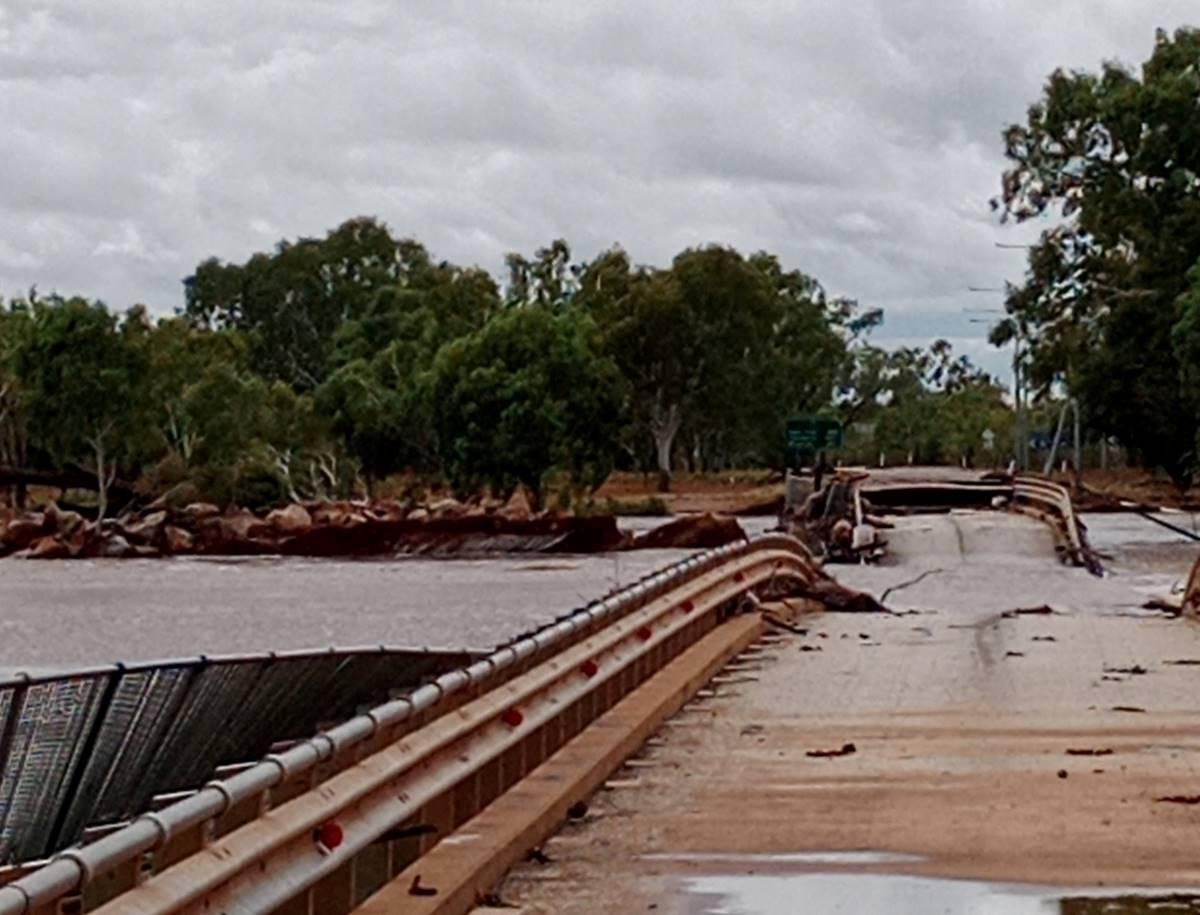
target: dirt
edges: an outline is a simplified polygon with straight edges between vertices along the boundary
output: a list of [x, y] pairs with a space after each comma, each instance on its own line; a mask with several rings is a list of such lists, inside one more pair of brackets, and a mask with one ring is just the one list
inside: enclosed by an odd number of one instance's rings
[[670, 492], [659, 493], [656, 476], [624, 473], [613, 474], [594, 496], [601, 503], [607, 500], [636, 509], [642, 508], [653, 500], [659, 500], [669, 513], [707, 512], [717, 514], [775, 514], [781, 508], [784, 490], [781, 475], [771, 471], [740, 471], [727, 474], [675, 474], [672, 478]]
[[[1077, 506], [1083, 510], [1120, 509], [1119, 501], [1131, 502], [1149, 506], [1165, 507], [1186, 510], [1200, 510], [1200, 489], [1180, 490], [1164, 475], [1136, 468], [1117, 470], [1086, 470], [1083, 475], [1084, 493], [1076, 497]], [[1070, 475], [1056, 474], [1055, 478], [1066, 485], [1072, 482]]]

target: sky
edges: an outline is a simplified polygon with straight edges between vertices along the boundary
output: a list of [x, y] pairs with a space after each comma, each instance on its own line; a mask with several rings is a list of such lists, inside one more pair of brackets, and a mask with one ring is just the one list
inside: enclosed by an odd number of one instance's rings
[[319, 235], [353, 215], [377, 215], [399, 235], [418, 237], [438, 257], [502, 273], [503, 256], [565, 237], [579, 260], [619, 242], [637, 263], [666, 264], [681, 248], [713, 242], [772, 253], [821, 280], [828, 291], [886, 311], [877, 340], [886, 345], [923, 345], [940, 336], [1005, 378], [1009, 356], [986, 345], [986, 310], [1002, 305], [1001, 295], [966, 291], [1021, 279], [1024, 252], [995, 245], [1028, 243], [1046, 225], [1002, 226], [989, 207], [1004, 166], [1000, 131], [1023, 114], [1055, 67], [1095, 70], [1104, 59], [1139, 66], [1150, 54], [1156, 29], [1200, 24], [1196, 0], [809, 0], [802, 2], [684, 0], [490, 0], [332, 0], [35, 2], [0, 0], [0, 294], [20, 295], [30, 288], [100, 298], [116, 309], [140, 302], [162, 315], [182, 306], [182, 280], [207, 256], [240, 261], [284, 238]]

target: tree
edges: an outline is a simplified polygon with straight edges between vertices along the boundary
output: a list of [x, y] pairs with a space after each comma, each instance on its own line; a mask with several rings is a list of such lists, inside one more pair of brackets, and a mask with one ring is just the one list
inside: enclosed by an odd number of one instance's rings
[[237, 328], [249, 336], [251, 368], [268, 379], [284, 381], [301, 392], [316, 388], [329, 373], [332, 341], [342, 325], [363, 315], [383, 287], [420, 285], [434, 268], [425, 249], [415, 241], [396, 241], [382, 223], [365, 217], [346, 221], [323, 238], [280, 242], [272, 254], [257, 253], [242, 265], [222, 263], [214, 258], [203, 261], [185, 283], [185, 315], [205, 328]]
[[[8, 309], [0, 301], [0, 465], [24, 467], [28, 457], [28, 397], [15, 368], [15, 354], [24, 343], [29, 332], [30, 318], [28, 310], [23, 303], [15, 303]], [[25, 488], [17, 485], [10, 494], [10, 504], [24, 507]]]
[[539, 497], [552, 474], [562, 473], [574, 484], [595, 488], [609, 475], [615, 457], [622, 399], [621, 380], [613, 363], [598, 351], [595, 322], [575, 307], [556, 313], [540, 306], [501, 313], [478, 332], [448, 344], [438, 353], [429, 382], [433, 422], [442, 467], [453, 485], [470, 491], [485, 484], [502, 494], [522, 483]]
[[58, 466], [80, 464], [97, 478], [98, 514], [102, 518], [108, 509], [108, 490], [123, 462], [134, 456], [134, 444], [144, 423], [147, 368], [144, 354], [132, 338], [137, 328], [126, 334], [118, 319], [101, 305], [79, 298], [63, 299], [56, 296], [32, 300], [29, 331], [18, 344], [12, 356], [13, 371], [27, 394], [31, 436]]
[[[1163, 466], [1178, 483], [1187, 483], [1194, 470], [1200, 415], [1182, 380], [1186, 373], [1176, 346], [1186, 347], [1187, 330], [1176, 333], [1177, 303], [1189, 287], [1188, 272], [1200, 257], [1200, 124], [1195, 103], [1200, 91], [1200, 30], [1182, 29], [1170, 36], [1160, 30], [1153, 53], [1139, 76], [1116, 64], [1105, 64], [1100, 74], [1057, 71], [1049, 78], [1041, 99], [1029, 109], [1026, 124], [1011, 126], [1005, 133], [1006, 154], [1013, 166], [1004, 174], [1002, 196], [995, 203], [1007, 216], [1021, 221], [1050, 212], [1063, 218], [1032, 252], [1025, 285], [1008, 296], [1007, 309], [1032, 338], [1029, 372], [1045, 395], [1060, 382], [1080, 398], [1088, 423], [1102, 433], [1114, 436], [1149, 464]], [[1001, 326], [992, 341], [1005, 343], [1014, 330], [1012, 323]]]

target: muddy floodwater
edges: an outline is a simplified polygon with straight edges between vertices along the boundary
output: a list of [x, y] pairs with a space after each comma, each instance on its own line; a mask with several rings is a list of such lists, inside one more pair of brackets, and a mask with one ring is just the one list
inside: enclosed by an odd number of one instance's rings
[[449, 560], [346, 561], [267, 558], [236, 560], [106, 560], [39, 563], [15, 561], [0, 563], [0, 674], [84, 665], [213, 654], [366, 645], [486, 648], [632, 581], [658, 567], [687, 555], [684, 551], [640, 551], [598, 556]]
[[[415, 558], [381, 561], [314, 560], [290, 558], [71, 561], [46, 563], [0, 560], [0, 676], [81, 666], [227, 653], [369, 645], [487, 648], [687, 555], [686, 551], [633, 551], [591, 556], [530, 556], [476, 560], [434, 560]], [[1136, 516], [1095, 515], [1087, 519], [1095, 544], [1127, 561], [1152, 552], [1154, 561], [1129, 563], [1148, 583], [1163, 591], [1186, 572], [1193, 544]], [[773, 518], [746, 518], [741, 522], [752, 536], [772, 526]], [[624, 528], [648, 530], [663, 519], [624, 519]]]
[[800, 910], [814, 915], [929, 915], [934, 912], [961, 915], [1164, 915], [1200, 912], [1200, 898], [1191, 891], [1157, 891], [1093, 888], [1075, 890], [1049, 887], [874, 873], [810, 873], [806, 874], [755, 874], [702, 876], [685, 880], [683, 913], [690, 915], [789, 915]]

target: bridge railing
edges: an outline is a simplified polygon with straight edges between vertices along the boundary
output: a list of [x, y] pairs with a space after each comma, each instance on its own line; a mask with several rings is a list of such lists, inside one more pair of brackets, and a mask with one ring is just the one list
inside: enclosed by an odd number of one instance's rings
[[1078, 517], [1068, 489], [1060, 484], [1046, 478], [1030, 475], [1018, 475], [1013, 482], [1013, 504], [1017, 509], [1038, 517], [1050, 524], [1058, 532], [1066, 558], [1075, 564], [1086, 568], [1093, 574], [1102, 576], [1103, 570], [1098, 558], [1088, 543], [1085, 526]]
[[471, 661], [472, 652], [375, 647], [204, 657], [104, 667], [0, 680], [0, 863], [25, 862], [45, 857], [81, 839], [86, 828], [122, 822], [149, 808], [154, 796], [199, 788], [221, 766], [260, 758], [277, 742], [309, 737], [323, 724], [346, 719], [360, 707], [387, 699], [391, 691], [414, 687], [438, 673]]
[[[63, 898], [81, 895], [84, 908], [116, 912], [135, 895], [138, 913], [200, 911], [271, 912], [302, 898], [298, 911], [341, 912], [475, 813], [682, 650], [707, 633], [752, 590], [761, 595], [783, 584], [822, 576], [807, 553], [792, 537], [768, 536], [694, 556], [500, 648], [476, 662], [444, 674], [404, 696], [371, 709], [163, 809], [144, 813], [126, 826], [90, 844], [58, 853], [47, 865], [0, 890], [0, 915], [51, 912]], [[329, 891], [339, 898], [338, 905], [312, 902]]]

